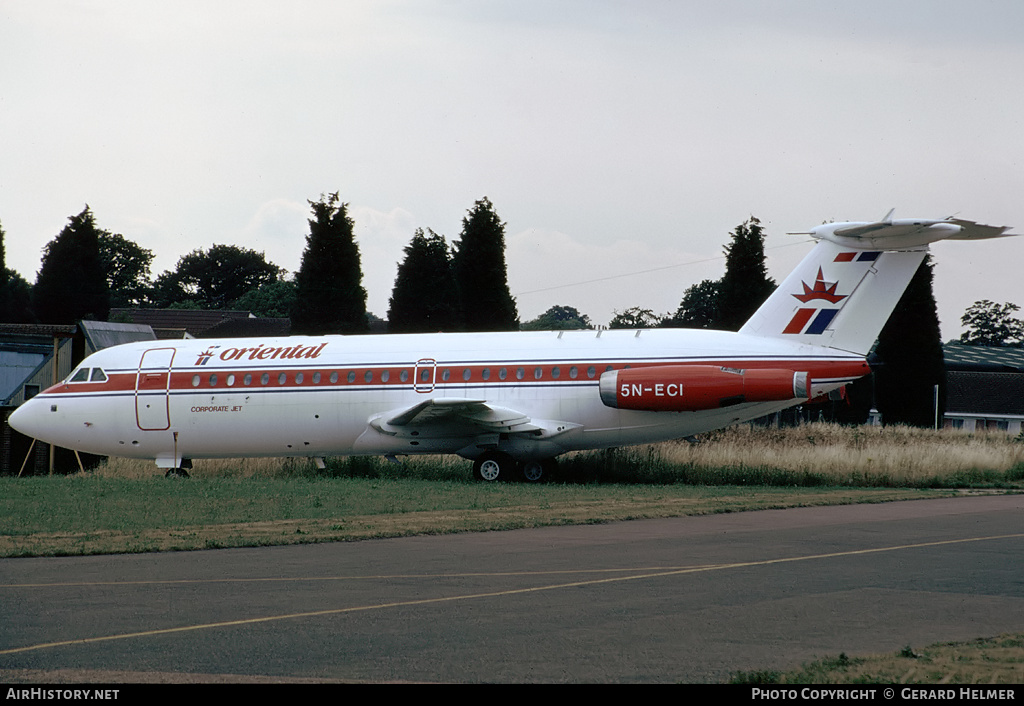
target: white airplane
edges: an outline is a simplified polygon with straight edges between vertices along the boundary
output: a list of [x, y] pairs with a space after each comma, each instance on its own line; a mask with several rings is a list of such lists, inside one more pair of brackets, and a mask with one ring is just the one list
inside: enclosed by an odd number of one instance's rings
[[23, 404], [9, 419], [19, 432], [55, 445], [96, 454], [151, 459], [170, 473], [185, 473], [192, 459], [242, 457], [312, 457], [321, 467], [325, 456], [354, 455], [457, 454], [473, 461], [474, 476], [487, 482], [517, 476], [528, 481], [541, 480], [557, 455], [570, 451], [656, 442], [696, 434], [769, 414], [829, 392], [871, 372], [865, 358], [932, 242], [942, 239], [978, 239], [1004, 236], [1009, 229], [962, 220], [893, 220], [891, 211], [881, 222], [831, 223], [809, 230], [817, 245], [738, 332], [677, 329], [338, 336], [140, 342], [111, 347], [89, 356], [65, 379]]

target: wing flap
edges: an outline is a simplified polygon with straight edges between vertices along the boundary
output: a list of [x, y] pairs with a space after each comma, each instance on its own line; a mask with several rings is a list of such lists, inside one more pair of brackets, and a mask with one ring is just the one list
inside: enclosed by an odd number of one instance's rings
[[421, 439], [500, 433], [516, 434], [527, 433], [542, 438], [549, 438], [563, 434], [582, 425], [573, 423], [550, 420], [533, 420], [527, 415], [515, 410], [490, 404], [483, 400], [460, 398], [438, 398], [425, 400], [409, 407], [376, 415], [369, 420], [370, 426], [382, 433], [394, 436], [414, 436]]

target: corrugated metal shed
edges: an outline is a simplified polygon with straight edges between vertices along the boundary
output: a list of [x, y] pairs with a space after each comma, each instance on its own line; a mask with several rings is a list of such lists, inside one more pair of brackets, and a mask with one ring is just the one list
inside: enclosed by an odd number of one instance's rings
[[85, 335], [87, 354], [116, 345], [145, 340], [156, 340], [156, 336], [149, 325], [141, 324], [115, 323], [98, 321], [82, 321], [80, 325]]

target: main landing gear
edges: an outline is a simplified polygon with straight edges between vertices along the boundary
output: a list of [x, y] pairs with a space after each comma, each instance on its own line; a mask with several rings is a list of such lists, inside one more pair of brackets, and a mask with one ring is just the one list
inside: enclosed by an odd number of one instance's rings
[[549, 477], [556, 464], [555, 458], [539, 460], [530, 460], [518, 462], [511, 456], [503, 452], [493, 451], [486, 453], [475, 460], [473, 464], [473, 474], [476, 479], [488, 482], [515, 480], [531, 483], [541, 482]]
[[182, 459], [181, 466], [168, 469], [165, 474], [165, 478], [189, 478], [190, 476], [187, 470], [192, 468], [192, 463], [191, 459]]

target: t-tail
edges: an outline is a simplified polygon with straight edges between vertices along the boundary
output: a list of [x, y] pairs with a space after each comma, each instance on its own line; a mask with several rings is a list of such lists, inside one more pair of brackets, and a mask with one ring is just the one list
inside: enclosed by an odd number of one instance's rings
[[1009, 227], [984, 225], [964, 220], [893, 219], [891, 210], [883, 220], [871, 223], [863, 222], [829, 223], [804, 232], [818, 241], [814, 248], [745, 324], [739, 333], [789, 340], [867, 355], [893, 310], [927, 253], [929, 244], [942, 239], [982, 239], [1008, 236]]

